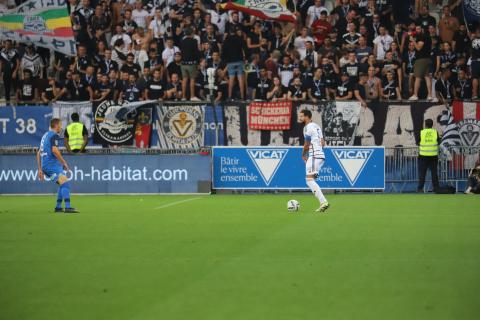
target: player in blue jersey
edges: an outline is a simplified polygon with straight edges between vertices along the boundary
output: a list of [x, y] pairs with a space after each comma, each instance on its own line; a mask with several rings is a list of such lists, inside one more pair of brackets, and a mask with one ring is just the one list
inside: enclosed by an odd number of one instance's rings
[[[59, 188], [57, 195], [57, 203], [55, 208], [55, 212], [78, 213], [78, 211], [70, 206], [70, 184], [66, 175], [66, 171], [70, 171], [68, 165], [59, 151], [58, 144], [60, 138], [58, 134], [61, 132], [61, 120], [57, 118], [53, 118], [50, 123], [50, 131], [49, 131], [43, 135], [37, 156], [38, 174], [40, 181], [42, 181], [46, 178], [58, 184]], [[63, 211], [62, 204], [63, 200], [65, 203], [65, 208]]]

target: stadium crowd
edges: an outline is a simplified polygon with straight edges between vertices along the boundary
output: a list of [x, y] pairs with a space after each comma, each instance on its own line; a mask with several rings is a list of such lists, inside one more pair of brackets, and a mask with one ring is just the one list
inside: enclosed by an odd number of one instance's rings
[[[332, 1], [316, 0], [288, 1], [287, 6], [297, 16], [298, 24], [264, 21], [237, 11], [224, 11], [217, 0], [68, 0], [68, 6], [77, 45], [77, 57], [71, 57], [29, 44], [3, 41], [1, 47], [1, 68], [6, 104], [47, 104], [53, 101], [86, 101], [121, 100], [136, 101], [150, 99], [177, 100], [214, 100], [218, 102], [230, 99], [276, 101], [360, 100], [363, 104], [368, 100], [429, 99], [477, 99], [480, 73], [480, 30], [467, 30], [461, 8], [461, 1], [434, 1], [350, 0]], [[213, 90], [208, 85], [207, 68], [215, 68], [215, 78]]]

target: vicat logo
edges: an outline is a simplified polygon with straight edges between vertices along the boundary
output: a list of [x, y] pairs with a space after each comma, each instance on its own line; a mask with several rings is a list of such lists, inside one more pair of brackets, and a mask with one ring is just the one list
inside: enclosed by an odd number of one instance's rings
[[337, 148], [332, 150], [334, 155], [348, 179], [353, 187], [364, 168], [374, 151], [373, 149], [355, 148]]
[[288, 149], [268, 149], [258, 148], [256, 149], [248, 149], [246, 150], [250, 158], [256, 167], [263, 179], [266, 185], [268, 186], [273, 178], [276, 172], [280, 166], [283, 160], [288, 152]]

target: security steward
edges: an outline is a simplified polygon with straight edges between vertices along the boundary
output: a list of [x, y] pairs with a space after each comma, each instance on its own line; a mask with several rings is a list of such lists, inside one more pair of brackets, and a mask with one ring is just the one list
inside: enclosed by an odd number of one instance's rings
[[72, 113], [71, 118], [72, 122], [67, 126], [64, 134], [65, 140], [64, 138], [65, 145], [69, 153], [85, 153], [85, 148], [88, 142], [88, 132], [85, 126], [79, 120], [79, 113]]
[[419, 156], [419, 183], [417, 191], [422, 192], [424, 191], [424, 187], [426, 174], [428, 169], [430, 169], [432, 180], [434, 193], [439, 189], [438, 170], [438, 159], [440, 138], [438, 133], [433, 127], [433, 119], [425, 119], [425, 127], [420, 133]]

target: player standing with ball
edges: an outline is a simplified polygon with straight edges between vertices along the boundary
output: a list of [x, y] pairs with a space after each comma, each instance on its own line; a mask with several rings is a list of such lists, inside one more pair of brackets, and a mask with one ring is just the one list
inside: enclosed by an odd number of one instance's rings
[[315, 212], [324, 212], [329, 208], [329, 204], [322, 192], [320, 187], [315, 180], [318, 178], [319, 171], [325, 160], [325, 155], [323, 151], [325, 144], [323, 137], [322, 128], [312, 121], [312, 115], [311, 111], [305, 109], [300, 112], [299, 121], [304, 123], [304, 140], [305, 140], [302, 153], [302, 157], [306, 164], [306, 183], [320, 203], [320, 207]]

